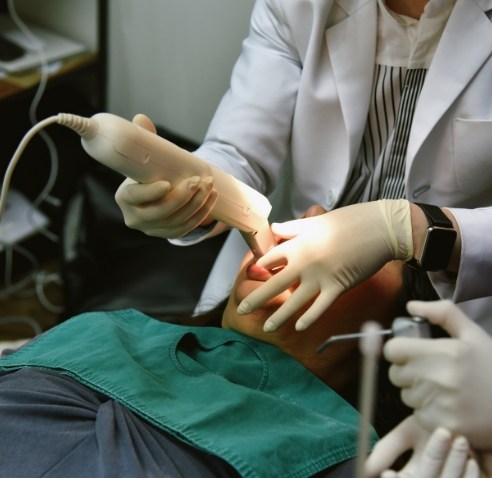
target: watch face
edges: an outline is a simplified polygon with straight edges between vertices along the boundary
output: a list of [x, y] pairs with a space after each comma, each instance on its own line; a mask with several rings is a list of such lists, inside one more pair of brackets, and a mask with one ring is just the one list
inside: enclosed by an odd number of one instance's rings
[[427, 232], [422, 255], [419, 261], [419, 265], [422, 269], [430, 271], [444, 270], [447, 268], [453, 249], [457, 234], [456, 230], [447, 228], [437, 227], [429, 227]]

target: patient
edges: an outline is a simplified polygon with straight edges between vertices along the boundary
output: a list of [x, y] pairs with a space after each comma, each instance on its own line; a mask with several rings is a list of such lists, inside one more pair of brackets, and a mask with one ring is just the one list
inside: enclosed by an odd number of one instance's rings
[[285, 300], [285, 296], [277, 296], [261, 309], [246, 316], [237, 316], [237, 304], [270, 274], [255, 266], [248, 253], [221, 318], [221, 327], [210, 322], [205, 326], [197, 319], [190, 325], [162, 323], [133, 310], [83, 314], [59, 325], [16, 352], [0, 359], [0, 444], [3, 476], [28, 477], [235, 477], [239, 476], [262, 477], [353, 476], [359, 418], [355, 409], [342, 396], [350, 398], [358, 370], [357, 342], [338, 343], [319, 355], [314, 351], [330, 335], [357, 331], [365, 320], [376, 320], [386, 326], [402, 311], [407, 298], [404, 293], [403, 267], [400, 262], [391, 262], [373, 276], [339, 298], [320, 320], [303, 332], [294, 331], [295, 318], [272, 334], [263, 332], [263, 322]]
[[399, 312], [403, 311], [403, 264], [396, 261], [383, 268], [360, 287], [342, 296], [326, 313], [322, 320], [301, 332], [294, 330], [294, 318], [274, 333], [263, 332], [263, 325], [267, 318], [286, 300], [286, 293], [271, 300], [261, 309], [248, 315], [245, 320], [244, 316], [238, 315], [236, 311], [238, 305], [247, 295], [266, 281], [270, 273], [266, 270], [255, 266], [249, 253], [245, 258], [222, 317], [222, 327], [230, 328], [249, 336], [273, 344], [300, 362], [328, 385], [339, 393], [352, 383], [359, 367], [356, 359], [358, 355], [358, 345], [356, 341], [342, 342], [320, 354], [314, 352], [330, 336], [359, 331], [363, 323], [369, 320], [377, 321], [384, 327], [388, 327]]

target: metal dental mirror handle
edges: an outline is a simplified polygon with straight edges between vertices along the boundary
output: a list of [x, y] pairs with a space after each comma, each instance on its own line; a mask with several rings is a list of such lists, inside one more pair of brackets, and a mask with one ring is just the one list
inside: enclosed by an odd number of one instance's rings
[[[391, 328], [378, 331], [379, 336], [391, 336], [396, 337], [400, 336], [418, 338], [432, 338], [429, 322], [424, 318], [415, 316], [413, 317], [397, 317], [393, 322]], [[360, 333], [356, 333], [337, 335], [331, 337], [321, 344], [315, 352], [319, 353], [323, 352], [326, 348], [335, 343], [342, 341], [359, 339], [367, 335], [361, 331]]]

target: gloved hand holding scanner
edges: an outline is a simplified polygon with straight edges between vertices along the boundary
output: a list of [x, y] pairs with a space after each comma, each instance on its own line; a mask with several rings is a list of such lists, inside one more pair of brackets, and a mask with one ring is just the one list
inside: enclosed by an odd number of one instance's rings
[[[214, 187], [213, 177], [208, 175], [200, 176], [195, 174], [190, 177], [184, 177], [173, 186], [168, 178], [162, 177], [155, 181], [138, 182], [134, 177], [127, 177], [118, 188], [115, 195], [116, 201], [122, 211], [125, 223], [128, 227], [139, 230], [150, 236], [172, 239], [180, 237], [200, 226], [206, 226], [214, 220], [210, 216], [217, 199], [217, 193]], [[132, 122], [136, 125], [147, 130], [153, 134], [157, 134], [154, 124], [147, 116], [140, 114], [134, 117]]]
[[[17, 149], [6, 172], [0, 200], [0, 215], [6, 200], [6, 195], [13, 170], [27, 142], [42, 128], [54, 123], [69, 127], [82, 137], [82, 145], [88, 154], [98, 161], [128, 178], [120, 188], [116, 196], [125, 218], [127, 225], [131, 226], [134, 218], [138, 218], [140, 230], [148, 234], [163, 237], [179, 237], [201, 225], [216, 220], [239, 230], [256, 257], [260, 257], [276, 244], [267, 218], [272, 208], [267, 198], [241, 181], [211, 165], [189, 152], [158, 136], [151, 121], [143, 115], [137, 116], [133, 123], [110, 113], [99, 113], [89, 118], [61, 113], [42, 121], [30, 130]], [[133, 213], [138, 208], [139, 214]]]
[[[139, 116], [133, 124], [117, 116], [106, 113], [99, 113], [88, 120], [95, 124], [96, 131], [82, 136], [82, 146], [95, 159], [133, 180], [143, 184], [154, 183], [147, 187], [133, 188], [127, 201], [118, 201], [124, 212], [124, 204], [137, 202], [148, 207], [152, 217], [151, 206], [152, 200], [157, 200], [164, 205], [164, 211], [160, 208], [158, 219], [161, 225], [157, 235], [164, 237], [178, 237], [197, 227], [210, 217], [239, 230], [257, 258], [274, 246], [275, 242], [267, 219], [272, 207], [266, 197], [230, 175], [207, 163], [191, 153], [156, 135], [154, 127], [148, 118]], [[155, 216], [150, 223], [154, 225], [146, 232], [151, 235], [155, 235]], [[120, 186], [116, 197], [121, 199], [125, 194]]]

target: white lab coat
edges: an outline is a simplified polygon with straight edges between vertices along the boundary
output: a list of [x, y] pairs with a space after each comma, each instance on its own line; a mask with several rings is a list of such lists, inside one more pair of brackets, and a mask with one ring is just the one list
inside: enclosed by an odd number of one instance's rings
[[[367, 118], [375, 61], [377, 22], [377, 0], [257, 0], [252, 17], [250, 34], [243, 44], [243, 52], [234, 68], [230, 89], [224, 97], [211, 124], [204, 143], [198, 150], [197, 154], [268, 195], [275, 188], [284, 158], [291, 157], [292, 181], [287, 187], [288, 198], [284, 202], [290, 209], [290, 216], [296, 217], [312, 204], [319, 203], [328, 210], [332, 209], [344, 190], [358, 153]], [[457, 0], [427, 75], [415, 113], [406, 162], [406, 192], [409, 200], [434, 204], [451, 209], [459, 224], [463, 243], [461, 269], [456, 281], [449, 281], [443, 273], [432, 273], [432, 280], [441, 296], [459, 302], [492, 295], [492, 0]], [[231, 260], [232, 256], [240, 259], [245, 249], [238, 234], [224, 246], [225, 262], [220, 257], [203, 296], [206, 304], [211, 305], [207, 290], [212, 292], [213, 302], [225, 296], [237, 271]], [[492, 333], [492, 298], [463, 303], [464, 310], [478, 321], [488, 320]], [[231, 250], [240, 246], [241, 252], [235, 253]]]

